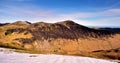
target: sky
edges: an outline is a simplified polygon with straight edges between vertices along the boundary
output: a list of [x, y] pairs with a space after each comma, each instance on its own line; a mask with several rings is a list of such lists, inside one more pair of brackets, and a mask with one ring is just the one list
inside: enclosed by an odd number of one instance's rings
[[112, 26], [119, 27], [120, 27], [120, 0], [0, 0], [0, 23], [12, 22], [19, 21], [28, 21], [34, 23], [34, 22], [38, 22], [42, 21], [44, 22], [53, 23], [67, 20], [71, 20], [77, 23], [88, 26], [107, 26], [114, 27]]

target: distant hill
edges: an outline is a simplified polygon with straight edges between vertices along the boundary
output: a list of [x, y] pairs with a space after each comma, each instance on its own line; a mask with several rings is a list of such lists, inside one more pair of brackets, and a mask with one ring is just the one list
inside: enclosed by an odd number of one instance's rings
[[[94, 56], [95, 58], [94, 54], [97, 55], [102, 55], [108, 51], [117, 50], [115, 49], [119, 50], [120, 40], [119, 42], [120, 36], [119, 32], [120, 34], [119, 28], [114, 29], [98, 28], [100, 29], [91, 28], [78, 24], [70, 20], [68, 20], [66, 21], [54, 23], [48, 23], [42, 22], [32, 23], [25, 21], [18, 21], [13, 23], [2, 25], [0, 27], [0, 45], [1, 47], [5, 47], [19, 49], [29, 50], [36, 53], [48, 53], [65, 54], [72, 54], [76, 55], [91, 56], [92, 53], [93, 58]], [[115, 54], [117, 53], [115, 52], [114, 52]], [[88, 54], [89, 52], [90, 54]]]
[[10, 24], [19, 25], [27, 25], [32, 24], [30, 22], [26, 21], [17, 21], [15, 22]]
[[120, 28], [98, 28], [101, 30], [105, 30], [109, 31], [113, 33], [120, 33]]

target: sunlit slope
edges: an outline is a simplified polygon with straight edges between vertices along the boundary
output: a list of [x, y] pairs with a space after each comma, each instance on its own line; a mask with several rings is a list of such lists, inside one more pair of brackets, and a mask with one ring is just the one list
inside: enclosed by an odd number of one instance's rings
[[21, 22], [21, 24], [17, 22], [11, 24], [9, 24], [2, 26], [0, 26], [0, 40], [1, 46], [7, 46], [5, 47], [9, 46], [7, 47], [11, 46], [10, 47], [20, 48], [23, 46], [19, 46], [22, 44], [18, 41], [14, 39], [21, 38], [26, 38], [24, 39], [29, 38], [33, 37], [32, 36], [31, 33], [30, 33], [25, 30], [27, 26], [26, 24], [22, 24]]

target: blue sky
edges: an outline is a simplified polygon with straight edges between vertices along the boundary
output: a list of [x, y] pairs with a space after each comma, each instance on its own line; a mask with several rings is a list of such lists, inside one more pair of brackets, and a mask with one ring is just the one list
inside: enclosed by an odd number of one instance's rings
[[11, 22], [20, 21], [24, 21], [37, 22], [42, 21], [50, 23], [52, 23], [67, 20], [72, 20], [80, 24], [88, 26], [119, 26], [120, 28], [120, 0], [0, 0], [0, 22], [2, 23]]

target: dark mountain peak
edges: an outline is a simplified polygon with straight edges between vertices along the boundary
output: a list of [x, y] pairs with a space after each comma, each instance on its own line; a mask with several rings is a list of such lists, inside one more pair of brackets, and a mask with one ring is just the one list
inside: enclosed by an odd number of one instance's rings
[[67, 25], [74, 25], [78, 24], [71, 20], [65, 20], [67, 21], [57, 22], [58, 24]]
[[76, 31], [74, 30], [79, 30], [84, 31], [85, 29], [89, 29], [87, 30], [91, 29], [83, 25], [75, 23], [74, 21], [70, 20], [65, 20], [67, 21], [59, 22], [57, 23], [65, 26], [70, 29]]
[[[97, 38], [105, 36], [112, 34], [107, 32], [108, 31], [104, 31], [96, 30], [91, 28], [85, 27], [87, 26], [80, 25], [70, 20], [68, 20], [66, 21], [54, 23], [50, 23], [40, 22], [34, 23], [28, 26], [28, 30], [29, 28], [31, 31], [30, 31], [32, 34], [34, 39], [40, 39], [41, 41], [41, 38], [47, 39], [52, 38], [56, 39], [60, 38], [69, 39], [74, 39], [78, 40], [80, 38], [87, 38], [92, 37], [93, 38]], [[33, 30], [30, 29], [35, 29]]]

